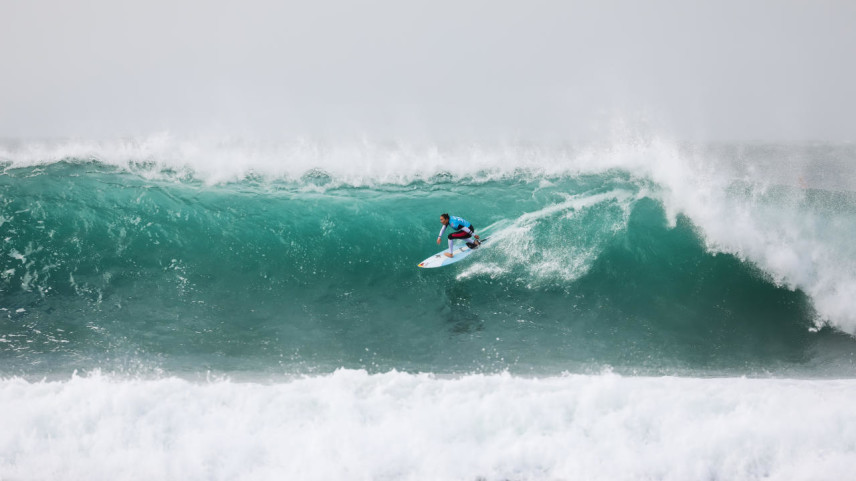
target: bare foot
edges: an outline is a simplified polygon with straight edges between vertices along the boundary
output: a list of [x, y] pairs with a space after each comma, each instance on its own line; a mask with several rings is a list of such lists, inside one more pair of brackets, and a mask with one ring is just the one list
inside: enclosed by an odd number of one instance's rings
[[444, 253], [444, 255], [450, 258], [454, 257], [452, 253], [445, 252], [447, 253]]

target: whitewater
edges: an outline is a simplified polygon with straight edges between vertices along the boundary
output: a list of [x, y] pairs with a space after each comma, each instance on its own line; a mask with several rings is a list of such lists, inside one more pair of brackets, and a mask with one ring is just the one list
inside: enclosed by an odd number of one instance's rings
[[4, 456], [0, 463], [5, 479], [553, 479], [836, 479], [851, 468], [856, 427], [851, 403], [856, 387], [849, 381], [657, 378], [571, 375], [539, 379], [470, 375], [452, 379], [392, 372], [370, 375], [363, 371], [337, 371], [331, 374], [274, 383], [237, 383], [219, 379], [197, 384], [178, 379], [120, 381], [99, 375], [33, 384], [20, 380], [5, 381], [0, 388], [0, 407], [18, 414], [5, 421], [0, 443]]
[[[650, 135], [584, 145], [515, 142], [484, 144], [351, 143], [302, 140], [279, 142], [230, 138], [179, 139], [165, 134], [117, 140], [8, 140], [0, 148], [0, 479], [661, 479], [840, 479], [856, 461], [856, 309], [856, 221], [856, 148], [848, 144], [688, 144]], [[497, 242], [456, 266], [427, 272], [415, 265], [438, 249], [434, 242], [442, 212], [464, 216]]]

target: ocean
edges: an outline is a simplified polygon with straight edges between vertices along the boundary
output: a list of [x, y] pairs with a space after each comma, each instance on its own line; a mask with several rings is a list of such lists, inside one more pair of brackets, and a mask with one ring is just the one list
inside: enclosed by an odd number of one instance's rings
[[[856, 147], [851, 144], [680, 143], [654, 137], [585, 145], [514, 142], [471, 144], [340, 143], [311, 140], [268, 142], [229, 138], [182, 140], [165, 135], [117, 140], [7, 140], [0, 148], [0, 479], [188, 479], [529, 480], [845, 479], [856, 462]], [[416, 264], [445, 247], [435, 245], [441, 212], [464, 217], [494, 241], [459, 264], [439, 269], [419, 269]]]

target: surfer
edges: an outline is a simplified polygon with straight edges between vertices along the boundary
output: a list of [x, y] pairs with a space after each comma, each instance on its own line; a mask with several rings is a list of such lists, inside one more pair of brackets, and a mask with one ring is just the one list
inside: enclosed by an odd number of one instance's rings
[[447, 212], [440, 215], [443, 226], [437, 238], [437, 244], [440, 244], [441, 240], [446, 228], [450, 226], [455, 232], [448, 234], [449, 251], [444, 255], [450, 258], [454, 256], [454, 239], [468, 239], [474, 236], [475, 242], [467, 242], [467, 246], [474, 250], [480, 243], [478, 235], [474, 235], [475, 228], [471, 223], [464, 219], [456, 216], [450, 216]]

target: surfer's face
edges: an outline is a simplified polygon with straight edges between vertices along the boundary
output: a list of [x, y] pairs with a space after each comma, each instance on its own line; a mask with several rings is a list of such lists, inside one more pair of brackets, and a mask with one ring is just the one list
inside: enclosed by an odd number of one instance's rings
[[447, 225], [449, 221], [449, 220], [444, 217], [441, 216], [440, 218], [441, 220], [441, 224], [443, 225]]

